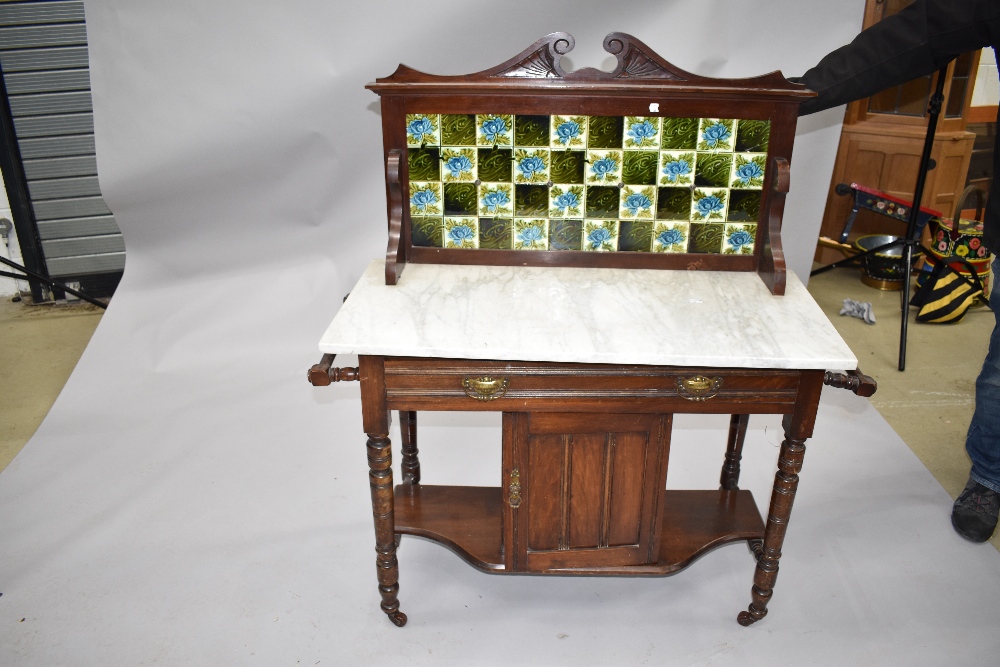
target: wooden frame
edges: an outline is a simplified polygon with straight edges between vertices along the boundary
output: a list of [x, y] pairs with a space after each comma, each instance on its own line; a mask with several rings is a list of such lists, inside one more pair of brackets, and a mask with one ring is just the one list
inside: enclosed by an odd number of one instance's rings
[[[784, 294], [785, 263], [780, 237], [780, 231], [799, 102], [815, 93], [788, 81], [778, 72], [747, 79], [715, 79], [688, 73], [668, 63], [642, 42], [624, 33], [611, 33], [604, 39], [604, 48], [619, 60], [612, 73], [589, 68], [566, 73], [560, 59], [574, 47], [574, 38], [566, 33], [552, 33], [501, 65], [480, 72], [457, 76], [426, 75], [401, 64], [394, 74], [366, 86], [381, 96], [389, 226], [389, 242], [386, 255], [386, 283], [395, 284], [407, 262], [425, 263], [726, 270], [758, 272], [773, 294]], [[635, 252], [594, 253], [570, 250], [555, 252], [417, 247], [413, 243], [410, 214], [404, 193], [409, 182], [405, 116], [418, 113], [473, 114], [477, 113], [542, 114], [568, 113], [588, 115], [688, 116], [769, 120], [771, 130], [753, 255], [734, 256], [689, 253], [667, 254]]]

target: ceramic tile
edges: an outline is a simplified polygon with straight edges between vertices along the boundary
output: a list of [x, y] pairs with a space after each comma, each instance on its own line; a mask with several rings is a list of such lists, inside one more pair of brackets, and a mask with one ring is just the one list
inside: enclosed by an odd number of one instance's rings
[[544, 115], [515, 115], [514, 120], [514, 141], [516, 147], [548, 147], [550, 143], [550, 116]]
[[653, 219], [655, 208], [656, 188], [652, 186], [636, 186], [626, 185], [621, 190], [621, 197], [620, 208], [618, 217], [625, 219]]
[[690, 223], [684, 222], [657, 222], [653, 224], [652, 235], [652, 248], [653, 252], [674, 253], [682, 253], [687, 251]]
[[476, 146], [476, 116], [471, 114], [442, 114], [440, 118], [441, 128], [441, 145], [446, 146]]
[[444, 212], [445, 216], [473, 216], [477, 214], [477, 189], [475, 183], [444, 183], [443, 188]]
[[476, 115], [476, 138], [478, 146], [511, 146], [513, 137], [513, 116], [501, 114]]
[[660, 187], [657, 194], [656, 220], [676, 220], [689, 221], [691, 217], [692, 203], [692, 191], [686, 187]]
[[549, 188], [549, 218], [581, 218], [585, 202], [584, 187], [575, 185], [554, 185]]
[[473, 217], [467, 217], [453, 218], [445, 217], [443, 220], [443, 239], [445, 248], [477, 248], [479, 244], [478, 235], [478, 220]]
[[436, 181], [441, 180], [440, 149], [436, 148], [420, 148], [414, 147], [407, 150], [409, 181]]
[[479, 215], [485, 217], [513, 216], [513, 185], [509, 183], [483, 183], [479, 185], [478, 196], [479, 208], [478, 206]]
[[689, 231], [688, 252], [692, 253], [711, 254], [717, 254], [721, 253], [724, 233], [724, 225], [715, 223], [706, 224], [696, 223], [689, 224]]
[[645, 149], [658, 150], [660, 142], [660, 118], [654, 117], [625, 116], [625, 132], [624, 149]]
[[726, 219], [726, 209], [728, 201], [728, 189], [718, 189], [696, 188], [692, 193], [691, 221], [722, 221]]
[[544, 218], [528, 219], [514, 219], [512, 239], [514, 250], [548, 250], [549, 221]]
[[683, 118], [663, 117], [661, 125], [662, 129], [661, 148], [665, 150], [694, 150], [698, 143], [699, 118]]
[[619, 116], [590, 116], [588, 120], [588, 147], [595, 149], [619, 149], [623, 148], [624, 132], [624, 118]]
[[484, 218], [479, 218], [479, 248], [488, 249], [512, 249], [512, 221], [509, 219]]
[[623, 152], [619, 150], [589, 150], [587, 154], [586, 183], [591, 184], [617, 184], [621, 179], [621, 172], [623, 161]]
[[699, 137], [697, 148], [700, 151], [732, 151], [734, 139], [733, 133], [735, 122], [730, 119], [716, 119], [704, 118], [700, 120]]
[[752, 188], [761, 188], [763, 184], [766, 161], [766, 154], [757, 154], [743, 153], [734, 155], [731, 179], [731, 187], [747, 189]]
[[730, 200], [728, 210], [727, 220], [731, 222], [742, 222], [746, 221], [755, 222], [759, 220], [762, 198], [762, 192], [759, 190], [744, 190], [732, 189], [730, 192]]
[[653, 222], [645, 220], [623, 220], [619, 222], [618, 251], [646, 252], [650, 252], [652, 239]]
[[601, 252], [616, 251], [618, 243], [618, 220], [586, 220], [584, 224], [582, 246], [584, 251], [596, 251]]
[[733, 155], [728, 153], [703, 153], [698, 154], [694, 183], [697, 187], [720, 188], [729, 188], [732, 174]]
[[622, 173], [622, 183], [629, 185], [655, 185], [657, 181], [657, 175], [659, 154], [655, 151], [641, 150], [624, 150]]
[[543, 217], [548, 214], [550, 203], [550, 191], [547, 185], [525, 185], [519, 184], [515, 186], [515, 208], [514, 212], [517, 217]]
[[693, 182], [696, 166], [696, 154], [692, 151], [661, 151], [659, 163], [659, 184], [667, 186], [688, 185]]
[[478, 149], [477, 174], [479, 180], [487, 182], [513, 182], [513, 152], [509, 149], [482, 149]]
[[578, 219], [574, 220], [549, 219], [549, 227], [548, 248], [551, 250], [581, 250], [582, 240], [583, 221]]
[[407, 146], [416, 147], [439, 144], [439, 116], [436, 114], [406, 114]]
[[600, 186], [588, 186], [586, 194], [586, 217], [606, 219], [617, 218], [619, 214], [620, 194], [620, 190], [618, 187]]
[[584, 151], [557, 149], [551, 149], [551, 167], [550, 178], [553, 183], [562, 184], [583, 184], [586, 166], [586, 155]]
[[766, 153], [768, 149], [770, 125], [770, 121], [764, 120], [741, 119], [738, 122], [736, 134], [735, 151], [740, 152], [755, 152]]
[[549, 179], [550, 157], [549, 150], [536, 148], [528, 149], [516, 148], [513, 153], [514, 165], [514, 183], [530, 184], [547, 183]]
[[550, 144], [553, 149], [582, 148], [587, 147], [587, 116], [564, 116], [556, 115], [551, 118]]
[[[477, 179], [476, 166], [477, 151], [473, 148], [443, 148], [441, 154], [441, 171], [444, 182], [473, 182]], [[411, 178], [413, 173], [411, 168]]]
[[442, 247], [442, 241], [443, 219], [440, 217], [411, 217], [411, 237], [413, 246], [426, 247]]
[[744, 225], [738, 224], [724, 224], [724, 235], [723, 254], [742, 254], [746, 255], [753, 254], [754, 250], [757, 225], [753, 224]]
[[410, 212], [411, 216], [438, 215], [442, 214], [442, 203], [441, 184], [438, 182], [416, 182], [412, 181], [409, 183], [410, 203]]

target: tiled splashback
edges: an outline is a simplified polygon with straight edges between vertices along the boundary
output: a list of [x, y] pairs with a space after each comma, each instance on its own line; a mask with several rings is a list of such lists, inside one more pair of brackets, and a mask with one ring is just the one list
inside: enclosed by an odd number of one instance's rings
[[423, 247], [753, 254], [770, 127], [769, 121], [739, 119], [487, 114], [483, 115], [411, 114], [406, 116], [409, 176], [409, 205], [413, 245]]

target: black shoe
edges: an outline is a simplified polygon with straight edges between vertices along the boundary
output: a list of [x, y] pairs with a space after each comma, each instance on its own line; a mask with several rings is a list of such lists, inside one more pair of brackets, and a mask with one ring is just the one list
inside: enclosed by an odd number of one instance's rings
[[970, 479], [965, 488], [953, 505], [952, 524], [959, 535], [974, 542], [984, 542], [990, 539], [996, 527], [1000, 510], [1000, 494]]

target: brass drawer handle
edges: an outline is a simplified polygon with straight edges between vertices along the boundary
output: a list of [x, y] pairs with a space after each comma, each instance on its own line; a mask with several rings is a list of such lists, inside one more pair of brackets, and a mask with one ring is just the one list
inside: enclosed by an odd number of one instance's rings
[[718, 376], [711, 378], [699, 375], [687, 378], [678, 378], [676, 382], [677, 389], [680, 396], [688, 400], [695, 401], [705, 401], [717, 395], [722, 386], [723, 378]]
[[499, 378], [495, 378], [487, 376], [476, 378], [467, 377], [463, 380], [462, 384], [466, 394], [470, 397], [482, 401], [489, 401], [497, 399], [505, 395], [509, 384], [509, 379], [505, 377]]
[[508, 498], [508, 503], [511, 508], [518, 508], [521, 503], [521, 487], [519, 469], [516, 468], [510, 471], [510, 478]]

